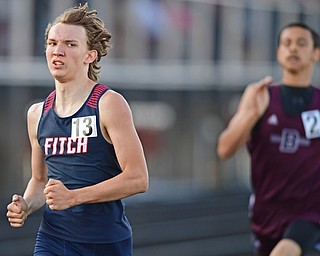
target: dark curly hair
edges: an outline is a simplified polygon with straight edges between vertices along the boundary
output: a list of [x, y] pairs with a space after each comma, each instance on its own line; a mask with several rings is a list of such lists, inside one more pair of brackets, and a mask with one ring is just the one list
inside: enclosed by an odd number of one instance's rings
[[45, 41], [47, 42], [49, 30], [55, 25], [60, 23], [83, 26], [85, 28], [88, 40], [87, 44], [90, 51], [91, 50], [96, 50], [98, 54], [94, 62], [90, 63], [88, 73], [88, 77], [94, 81], [98, 80], [101, 67], [99, 63], [102, 57], [107, 55], [111, 46], [110, 42], [111, 36], [110, 32], [105, 28], [104, 23], [97, 15], [97, 10], [90, 10], [88, 4], [78, 6], [68, 9], [54, 20], [54, 22], [48, 24], [45, 33]]

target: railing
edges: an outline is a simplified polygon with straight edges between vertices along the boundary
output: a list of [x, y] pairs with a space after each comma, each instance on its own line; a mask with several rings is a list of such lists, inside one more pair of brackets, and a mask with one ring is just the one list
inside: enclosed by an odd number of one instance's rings
[[[97, 9], [113, 36], [113, 48], [103, 64], [102, 80], [116, 83], [125, 88], [159, 88], [159, 83], [168, 88], [179, 89], [197, 89], [238, 87], [267, 74], [279, 79], [279, 71], [275, 61], [276, 40], [279, 29], [285, 24], [294, 21], [304, 21], [319, 30], [320, 18], [320, 0], [283, 0], [277, 1], [255, 0], [134, 0], [98, 0], [89, 2], [91, 8]], [[0, 28], [2, 35], [0, 42], [0, 82], [18, 78], [21, 85], [33, 80], [37, 84], [47, 84], [50, 80], [43, 55], [44, 49], [43, 35], [46, 24], [64, 9], [74, 5], [74, 1], [69, 0], [63, 1], [0, 0], [1, 5], [0, 18]], [[314, 82], [320, 84], [318, 74]], [[34, 12], [34, 18], [30, 12]]]

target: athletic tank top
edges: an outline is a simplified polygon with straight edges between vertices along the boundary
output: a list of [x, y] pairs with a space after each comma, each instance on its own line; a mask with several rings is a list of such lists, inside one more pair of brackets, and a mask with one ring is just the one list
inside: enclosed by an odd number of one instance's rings
[[277, 238], [281, 236], [284, 230], [290, 221], [294, 219], [305, 219], [313, 221], [317, 223], [320, 221], [320, 205], [319, 201], [320, 187], [320, 90], [313, 87], [313, 93], [308, 106], [299, 114], [293, 116], [284, 111], [283, 105], [281, 101], [281, 86], [273, 85], [270, 88], [270, 103], [257, 128], [252, 133], [248, 145], [249, 152], [251, 156], [251, 164], [252, 186], [254, 195], [251, 207], [252, 211], [251, 219], [253, 231], [261, 235]]
[[[100, 97], [110, 88], [99, 84], [96, 84], [90, 94], [86, 101], [82, 106], [73, 116], [61, 118], [57, 115], [53, 108], [55, 97], [55, 90], [48, 96], [44, 103], [42, 114], [39, 122], [37, 135], [39, 143], [42, 149], [48, 169], [48, 178], [60, 180], [69, 189], [75, 189], [93, 185], [113, 177], [122, 172], [116, 157], [113, 145], [107, 142], [104, 138], [101, 132], [98, 106]], [[40, 230], [53, 236], [70, 241], [88, 243], [111, 243], [125, 240], [131, 236], [131, 228], [125, 214], [124, 203], [120, 200], [109, 202], [79, 205], [60, 211], [53, 211], [46, 204], [43, 219]]]

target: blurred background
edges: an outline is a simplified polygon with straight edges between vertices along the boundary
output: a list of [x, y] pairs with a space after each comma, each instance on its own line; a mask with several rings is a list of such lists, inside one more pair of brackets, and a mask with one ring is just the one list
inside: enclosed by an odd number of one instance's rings
[[[32, 255], [34, 239], [41, 215], [41, 211], [31, 216], [22, 230], [12, 230], [6, 222], [6, 207], [13, 193], [23, 193], [31, 174], [30, 163], [30, 149], [26, 127], [26, 111], [32, 103], [43, 100], [54, 88], [54, 83], [48, 71], [44, 54], [44, 32], [48, 23], [67, 8], [87, 1], [91, 9], [96, 9], [111, 33], [113, 48], [103, 61], [100, 82], [123, 94], [131, 106], [136, 126], [145, 149], [150, 175], [150, 189], [148, 193], [127, 199], [127, 213], [134, 229], [135, 238], [135, 255], [182, 255], [186, 256], [225, 255], [251, 255], [250, 235], [247, 217], [247, 203], [250, 190], [249, 160], [246, 150], [242, 149], [231, 160], [218, 161], [215, 150], [218, 136], [234, 112], [244, 87], [249, 83], [268, 75], [272, 75], [275, 82], [279, 82], [281, 75], [275, 56], [277, 36], [280, 28], [290, 22], [303, 21], [319, 32], [320, 28], [320, 0], [96, 0], [86, 1], [64, 0], [0, 0], [0, 142], [0, 183], [1, 187], [0, 200], [0, 247], [4, 256], [25, 256]], [[314, 73], [314, 85], [320, 85], [319, 64]]]

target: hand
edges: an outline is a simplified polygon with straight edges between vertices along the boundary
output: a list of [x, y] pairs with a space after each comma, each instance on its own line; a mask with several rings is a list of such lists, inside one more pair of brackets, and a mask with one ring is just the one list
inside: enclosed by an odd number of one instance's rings
[[69, 199], [71, 197], [67, 197], [71, 194], [70, 190], [65, 187], [63, 183], [59, 180], [49, 179], [49, 180], [45, 187], [44, 192], [46, 198], [46, 202], [52, 211], [53, 210], [63, 210], [68, 208], [72, 206]]
[[12, 201], [7, 207], [7, 213], [6, 215], [11, 226], [14, 227], [21, 227], [23, 226], [25, 221], [27, 218], [27, 214], [28, 206], [26, 202], [22, 196], [20, 195], [16, 195], [16, 194], [12, 196]]
[[267, 85], [269, 85], [272, 81], [272, 77], [268, 76], [255, 83], [250, 84], [245, 90], [240, 101], [238, 110], [241, 111], [246, 112], [255, 113], [256, 117], [260, 118], [265, 111], [268, 106], [269, 102], [269, 94], [267, 89]]

